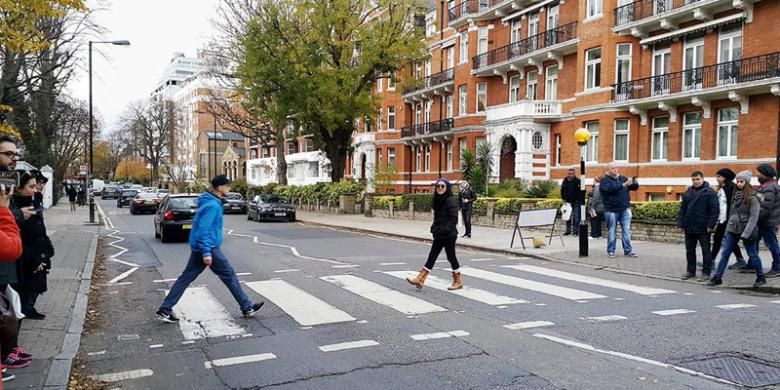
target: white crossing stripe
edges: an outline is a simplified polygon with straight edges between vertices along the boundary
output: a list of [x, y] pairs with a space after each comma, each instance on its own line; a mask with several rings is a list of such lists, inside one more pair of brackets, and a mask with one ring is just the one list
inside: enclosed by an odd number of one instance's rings
[[756, 307], [756, 305], [750, 304], [728, 304], [724, 305], [720, 305], [716, 306], [718, 308], [726, 310]]
[[236, 273], [236, 276], [248, 276], [253, 274], [250, 272], [243, 272], [241, 273]]
[[616, 321], [625, 320], [628, 318], [623, 316], [617, 315], [608, 315], [608, 316], [586, 317], [584, 319], [589, 321], [598, 322], [603, 322]]
[[355, 268], [360, 266], [356, 264], [346, 264], [344, 265], [335, 265], [331, 267], [335, 269], [346, 268]]
[[651, 313], [662, 316], [666, 316], [677, 315], [682, 314], [695, 313], [695, 311], [686, 309], [675, 309], [673, 310], [669, 310], [655, 311]]
[[471, 261], [476, 262], [494, 261], [496, 259], [486, 258], [480, 258], [478, 259], [471, 259]]
[[169, 279], [153, 280], [154, 283], [160, 283], [171, 282], [177, 280], [176, 278], [171, 278]]
[[297, 272], [300, 270], [296, 269], [284, 269], [282, 270], [275, 270], [274, 273], [284, 273]]
[[533, 321], [531, 322], [525, 322], [505, 325], [502, 327], [512, 330], [518, 330], [534, 328], [551, 326], [556, 325], [552, 322], [544, 321]]
[[[429, 274], [427, 278], [425, 286], [440, 290], [449, 292], [463, 297], [491, 305], [502, 305], [522, 303], [528, 303], [528, 301], [495, 294], [488, 291], [483, 290], [466, 286], [461, 289], [455, 290], [447, 290], [450, 285], [448, 281]], [[393, 272], [383, 272], [386, 274], [404, 279], [408, 277], [413, 277], [417, 275], [417, 272], [411, 271], [395, 271]]]
[[606, 296], [579, 290], [538, 282], [506, 275], [484, 270], [468, 267], [461, 267], [460, 270], [462, 274], [490, 281], [554, 296], [575, 301], [606, 298]]
[[117, 382], [126, 380], [135, 379], [151, 376], [153, 375], [153, 371], [150, 369], [138, 369], [140, 370], [135, 370], [113, 373], [91, 376], [95, 380], [103, 382]]
[[775, 300], [777, 301], [770, 301], [770, 303], [780, 304], [780, 300]]
[[179, 325], [183, 336], [188, 340], [200, 339], [208, 337], [215, 337], [246, 334], [245, 330], [234, 322], [233, 318], [223, 305], [204, 287], [194, 287], [186, 289], [182, 297], [174, 310], [180, 318]]
[[423, 341], [427, 340], [447, 338], [454, 337], [463, 337], [471, 335], [467, 332], [462, 330], [458, 330], [454, 331], [444, 332], [440, 332], [425, 334], [418, 334], [409, 336], [414, 340], [419, 341]]
[[354, 321], [355, 318], [314, 296], [283, 280], [271, 280], [267, 281], [262, 281], [248, 282], [245, 285], [273, 302], [294, 319], [302, 326], [309, 326]]
[[361, 341], [348, 342], [328, 345], [320, 346], [319, 349], [324, 352], [331, 352], [343, 350], [359, 348], [379, 345], [379, 343], [373, 340], [359, 340]]
[[380, 265], [385, 266], [403, 265], [404, 265], [408, 264], [404, 262], [388, 262], [384, 263], [380, 263]]
[[210, 369], [214, 367], [221, 367], [240, 364], [252, 363], [267, 360], [275, 359], [277, 357], [272, 353], [265, 353], [261, 354], [258, 354], [242, 356], [230, 358], [218, 359], [203, 363], [206, 369]]
[[389, 307], [405, 314], [412, 315], [447, 311], [447, 309], [422, 300], [385, 287], [373, 282], [351, 275], [332, 275], [319, 278], [327, 281], [372, 301]]
[[529, 265], [508, 265], [503, 268], [509, 268], [518, 270], [571, 281], [615, 289], [623, 290], [642, 295], [653, 295], [674, 293], [676, 291], [664, 289], [647, 287], [593, 277], [582, 275], [541, 267]]

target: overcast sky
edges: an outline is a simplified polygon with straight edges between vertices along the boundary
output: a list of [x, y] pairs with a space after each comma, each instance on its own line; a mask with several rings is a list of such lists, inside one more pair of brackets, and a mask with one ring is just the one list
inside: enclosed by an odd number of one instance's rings
[[[96, 45], [106, 56], [93, 52], [93, 107], [104, 119], [107, 131], [116, 127], [118, 118], [129, 102], [148, 97], [161, 77], [174, 52], [181, 52], [188, 56], [195, 56], [213, 34], [214, 30], [212, 20], [219, 0], [113, 0], [104, 3], [108, 9], [95, 15], [97, 22], [109, 31], [104, 35], [105, 40], [130, 40], [131, 46]], [[88, 78], [85, 70], [69, 87], [70, 93], [77, 98], [88, 100]], [[94, 6], [95, 1], [89, 0], [88, 3]], [[88, 55], [85, 49], [84, 58]]]

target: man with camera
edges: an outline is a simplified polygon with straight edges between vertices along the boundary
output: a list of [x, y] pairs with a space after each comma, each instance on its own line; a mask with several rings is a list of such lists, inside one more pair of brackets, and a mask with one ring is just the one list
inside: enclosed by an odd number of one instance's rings
[[622, 244], [625, 256], [633, 258], [639, 257], [633, 251], [631, 244], [631, 230], [630, 226], [632, 216], [630, 206], [630, 196], [629, 191], [636, 191], [639, 187], [636, 178], [631, 179], [619, 174], [619, 168], [616, 162], [608, 163], [608, 169], [601, 181], [599, 186], [605, 211], [605, 217], [608, 227], [608, 234], [607, 253], [610, 258], [615, 258], [616, 242], [616, 231], [618, 222], [621, 226], [622, 234]]

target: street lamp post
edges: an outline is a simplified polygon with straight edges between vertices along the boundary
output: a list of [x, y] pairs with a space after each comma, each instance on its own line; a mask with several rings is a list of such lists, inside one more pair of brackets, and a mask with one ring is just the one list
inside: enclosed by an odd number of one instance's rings
[[579, 236], [579, 257], [588, 257], [588, 239], [586, 218], [585, 205], [586, 195], [585, 188], [585, 149], [590, 138], [591, 134], [586, 128], [580, 128], [575, 133], [575, 139], [580, 148], [580, 220], [578, 238]]
[[89, 188], [91, 177], [93, 173], [94, 167], [93, 155], [94, 151], [93, 122], [93, 107], [92, 84], [92, 48], [93, 44], [108, 44], [124, 46], [129, 46], [130, 42], [126, 40], [120, 40], [116, 41], [88, 41], [88, 59], [89, 89], [89, 168], [87, 173], [85, 187], [87, 188], [89, 199], [89, 223], [95, 223], [95, 209], [94, 196]]

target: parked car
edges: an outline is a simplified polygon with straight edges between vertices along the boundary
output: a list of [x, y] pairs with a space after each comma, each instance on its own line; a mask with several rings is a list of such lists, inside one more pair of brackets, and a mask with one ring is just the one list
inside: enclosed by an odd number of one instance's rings
[[117, 198], [117, 208], [121, 208], [124, 206], [129, 206], [132, 200], [138, 193], [138, 191], [129, 189], [124, 189], [121, 193]]
[[130, 186], [130, 189], [137, 190], [138, 192], [142, 192], [144, 188], [142, 185], [134, 184]]
[[102, 191], [101, 194], [101, 198], [104, 199], [118, 199], [121, 193], [121, 189], [119, 187], [113, 186], [105, 186]]
[[155, 191], [157, 192], [155, 193], [159, 196], [157, 197], [163, 198], [169, 194], [170, 193], [168, 189], [159, 189]]
[[282, 220], [292, 222], [296, 221], [296, 209], [284, 198], [275, 194], [258, 195], [249, 203], [247, 217], [248, 220], [262, 221], [267, 220]]
[[197, 202], [198, 194], [171, 194], [164, 198], [155, 215], [154, 221], [155, 237], [160, 239], [162, 243], [170, 242], [172, 238], [176, 237], [183, 238], [188, 237], [191, 230], [194, 217], [197, 210]]
[[240, 193], [231, 192], [225, 199], [226, 202], [223, 205], [223, 209], [225, 214], [235, 213], [242, 214], [247, 213], [247, 206], [246, 202], [243, 197]]
[[147, 212], [155, 213], [160, 203], [160, 199], [154, 193], [142, 192], [136, 195], [132, 200], [130, 204], [130, 213], [134, 215]]

